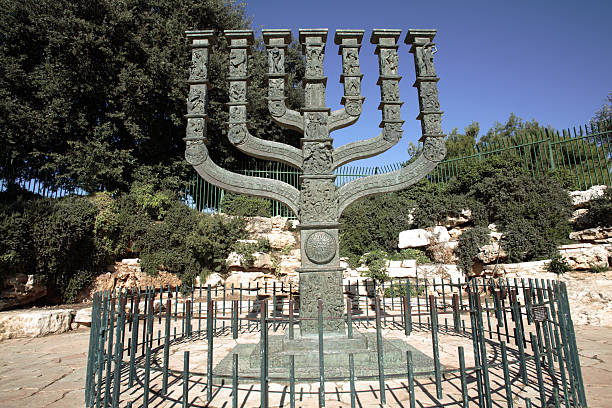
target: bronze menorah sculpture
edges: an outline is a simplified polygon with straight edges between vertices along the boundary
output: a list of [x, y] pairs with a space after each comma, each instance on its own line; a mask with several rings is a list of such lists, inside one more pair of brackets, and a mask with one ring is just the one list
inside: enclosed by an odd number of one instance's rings
[[[339, 260], [339, 219], [344, 209], [357, 200], [376, 194], [404, 189], [427, 175], [445, 156], [437, 82], [433, 59], [436, 50], [433, 40], [437, 30], [409, 30], [405, 40], [414, 56], [420, 112], [416, 119], [421, 121], [423, 147], [411, 163], [397, 171], [360, 178], [337, 188], [334, 183], [333, 170], [351, 161], [375, 156], [394, 146], [402, 138], [400, 106], [397, 43], [402, 30], [374, 29], [370, 40], [379, 58], [379, 84], [381, 91], [381, 101], [378, 109], [382, 111], [381, 134], [369, 139], [355, 142], [333, 149], [330, 132], [356, 123], [361, 113], [363, 100], [359, 59], [363, 30], [337, 30], [334, 40], [339, 47], [343, 70], [339, 81], [344, 84], [343, 108], [332, 112], [325, 104], [326, 79], [322, 70], [328, 29], [300, 29], [299, 38], [306, 61], [306, 69], [303, 85], [305, 92], [305, 105], [300, 112], [288, 109], [284, 101], [284, 89], [287, 79], [284, 66], [284, 57], [291, 40], [291, 30], [262, 30], [268, 57], [268, 100], [269, 112], [277, 124], [303, 133], [300, 149], [281, 143], [264, 140], [251, 135], [247, 128], [247, 108], [248, 56], [254, 39], [252, 30], [226, 30], [225, 34], [230, 47], [229, 82], [229, 141], [241, 151], [255, 157], [283, 162], [302, 171], [300, 190], [281, 181], [237, 174], [220, 168], [209, 158], [206, 137], [208, 64], [215, 38], [212, 30], [190, 31], [186, 33], [191, 42], [192, 52], [187, 109], [186, 159], [206, 181], [229, 191], [270, 198], [286, 204], [298, 217], [301, 242], [302, 265], [300, 269], [300, 316], [316, 318], [318, 299], [323, 301], [325, 318], [343, 316], [342, 270]], [[342, 319], [326, 319], [323, 325], [326, 333], [344, 334], [345, 325]], [[317, 330], [316, 319], [301, 322], [301, 334], [314, 334]]]

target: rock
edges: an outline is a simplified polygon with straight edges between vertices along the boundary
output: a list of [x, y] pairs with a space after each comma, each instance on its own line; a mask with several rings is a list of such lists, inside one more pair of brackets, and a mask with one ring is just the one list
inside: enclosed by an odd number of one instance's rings
[[438, 243], [447, 242], [450, 240], [450, 236], [446, 227], [442, 226], [435, 226], [431, 231], [431, 239], [434, 243]]
[[272, 230], [276, 229], [279, 230], [287, 230], [289, 227], [288, 219], [280, 216], [275, 216], [271, 218], [270, 217], [271, 228]]
[[453, 241], [457, 241], [463, 232], [465, 230], [461, 228], [452, 228], [449, 232], [450, 240]]
[[612, 243], [612, 227], [597, 227], [579, 231], [571, 232], [569, 236], [570, 239], [575, 240], [586, 242], [591, 242], [595, 241]]
[[417, 261], [414, 259], [409, 259], [407, 260], [402, 260], [401, 263], [401, 267], [404, 268], [416, 268], [417, 266]]
[[447, 241], [432, 245], [427, 248], [427, 254], [434, 262], [439, 263], [448, 264], [456, 262], [456, 257], [454, 253], [459, 241]]
[[607, 187], [604, 185], [597, 185], [599, 186], [594, 186], [585, 191], [574, 191], [569, 193], [574, 208], [582, 208], [586, 207], [589, 202], [595, 199], [603, 196]]
[[475, 256], [479, 260], [484, 264], [489, 264], [495, 262], [499, 259], [501, 260], [506, 259], [507, 255], [506, 251], [501, 248], [498, 243], [491, 243], [493, 244], [486, 245], [480, 248], [479, 253]]
[[593, 266], [609, 266], [609, 259], [612, 255], [612, 245], [608, 244], [596, 245], [588, 243], [582, 243], [578, 244], [563, 245], [559, 247], [559, 253], [568, 263], [572, 269], [583, 270], [589, 269]]
[[391, 260], [387, 261], [387, 267], [395, 268], [399, 268], [402, 267], [402, 261], [400, 260]]
[[83, 308], [85, 309], [81, 309], [77, 310], [73, 320], [73, 324], [76, 324], [76, 329], [80, 326], [85, 326], [90, 327], [91, 325], [92, 313], [92, 309], [90, 308]]
[[271, 258], [269, 254], [260, 252], [256, 252], [252, 254], [253, 258], [251, 265], [247, 265], [242, 255], [235, 252], [231, 252], [227, 257], [226, 262], [229, 268], [238, 269], [257, 270], [268, 269], [272, 269], [272, 263]]
[[261, 282], [263, 279], [265, 274], [261, 272], [253, 272], [233, 271], [230, 275], [225, 282], [226, 287], [231, 287], [232, 283], [236, 287], [240, 287], [241, 284], [243, 288], [247, 288], [250, 284], [253, 289], [257, 286], [257, 282]]
[[269, 254], [265, 253], [258, 252], [253, 254], [255, 258], [254, 262], [253, 263], [253, 268], [258, 269], [271, 269], [273, 268], [271, 258]]
[[267, 233], [272, 230], [272, 223], [271, 218], [263, 217], [248, 217], [246, 220], [245, 230], [250, 234], [256, 234]]
[[221, 275], [217, 273], [213, 273], [208, 276], [204, 285], [204, 286], [208, 286], [210, 285], [211, 287], [222, 286], [225, 282]]
[[138, 258], [129, 258], [127, 259], [122, 259], [121, 263], [125, 265], [140, 265], [140, 259]]
[[0, 313], [0, 340], [24, 337], [36, 337], [67, 332], [70, 328], [74, 312], [72, 309], [58, 309], [54, 310], [12, 311]]
[[110, 271], [97, 277], [90, 291], [90, 298], [98, 291], [107, 290], [114, 291], [112, 290], [152, 287], [175, 287], [181, 285], [181, 280], [175, 275], [163, 270], [158, 271], [157, 276], [151, 276], [141, 271], [140, 265], [131, 259], [126, 259], [125, 262], [117, 262], [113, 265], [109, 266]]
[[584, 223], [581, 221], [584, 216], [588, 213], [588, 209], [578, 209], [574, 210], [571, 217], [569, 218], [569, 222], [575, 224], [579, 227], [579, 226]]
[[294, 232], [288, 231], [280, 231], [274, 230], [269, 233], [263, 234], [258, 234], [258, 238], [263, 238], [268, 240], [271, 248], [276, 249], [282, 249], [286, 247], [293, 247], [297, 244], [297, 240]]
[[0, 287], [0, 310], [6, 310], [12, 308], [29, 304], [43, 297], [47, 294], [47, 288], [43, 283], [42, 279], [37, 275], [27, 275], [18, 273], [18, 274], [3, 278]]
[[417, 275], [417, 270], [415, 266], [414, 268], [408, 267], [388, 267], [387, 270], [387, 275], [392, 278], [401, 278], [416, 277]]
[[467, 223], [471, 220], [472, 216], [472, 211], [469, 209], [465, 209], [463, 210], [462, 210], [459, 217], [447, 217], [445, 224], [446, 227], [449, 228], [455, 227], [459, 225], [462, 225]]
[[301, 262], [297, 259], [295, 257], [289, 256], [284, 256], [281, 258], [280, 265], [280, 273], [283, 274], [287, 274], [297, 271], [295, 270], [301, 267]]
[[550, 260], [540, 260], [542, 261], [537, 261], [507, 264], [487, 265], [483, 267], [483, 273], [487, 276], [499, 276], [523, 278], [533, 275], [539, 275], [539, 279], [543, 277], [541, 274], [546, 272], [546, 266]]
[[405, 248], [413, 248], [426, 246], [431, 243], [431, 233], [424, 229], [414, 229], [400, 232], [399, 237], [399, 241], [398, 248], [402, 249]]
[[418, 277], [426, 278], [430, 278], [432, 279], [436, 277], [455, 282], [460, 281], [465, 281], [465, 277], [463, 273], [459, 270], [457, 266], [453, 264], [425, 264], [423, 265], [419, 265], [417, 269], [417, 273]]

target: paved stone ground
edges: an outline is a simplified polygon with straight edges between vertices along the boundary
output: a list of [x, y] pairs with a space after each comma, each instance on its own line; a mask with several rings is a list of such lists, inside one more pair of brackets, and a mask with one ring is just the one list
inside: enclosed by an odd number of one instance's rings
[[[45, 407], [83, 407], [83, 393], [87, 346], [89, 334], [87, 329], [80, 329], [69, 333], [41, 338], [8, 340], [0, 343], [0, 407], [6, 408]], [[585, 382], [589, 407], [596, 408], [609, 408], [612, 397], [612, 327], [576, 326], [576, 335], [580, 352], [583, 377]], [[376, 406], [376, 392], [372, 391], [371, 396], [362, 393], [359, 398], [361, 406]], [[387, 397], [389, 406], [407, 406], [407, 401], [401, 396], [395, 398], [392, 391]], [[345, 401], [329, 402], [328, 406], [351, 406]], [[316, 398], [305, 398], [311, 401], [316, 407]], [[401, 382], [389, 386], [402, 388]], [[301, 406], [310, 406], [303, 399]], [[371, 388], [376, 389], [378, 385], [373, 383]], [[231, 405], [231, 400], [227, 400], [227, 406]], [[440, 403], [448, 403], [452, 401], [440, 401]]]

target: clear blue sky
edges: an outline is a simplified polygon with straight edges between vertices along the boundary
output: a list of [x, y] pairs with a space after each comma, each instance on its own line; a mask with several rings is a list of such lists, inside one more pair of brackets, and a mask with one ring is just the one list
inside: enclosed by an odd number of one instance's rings
[[356, 165], [377, 165], [406, 160], [408, 141], [416, 142], [420, 136], [420, 124], [414, 119], [418, 113], [417, 91], [412, 86], [415, 78], [413, 58], [403, 41], [408, 28], [434, 28], [439, 31], [435, 39], [438, 49], [435, 62], [438, 76], [441, 108], [444, 113], [442, 125], [446, 134], [455, 127], [461, 130], [473, 121], [479, 121], [482, 135], [497, 121], [504, 123], [511, 112], [526, 120], [536, 119], [540, 124], [560, 129], [587, 123], [612, 89], [612, 0], [570, 1], [566, 0], [460, 1], [343, 0], [311, 1], [252, 0], [245, 3], [257, 36], [263, 28], [289, 28], [296, 39], [300, 28], [329, 28], [324, 68], [328, 78], [327, 103], [332, 109], [339, 109], [342, 90], [339, 80], [341, 60], [332, 38], [336, 29], [362, 29], [366, 31], [360, 55], [361, 71], [364, 75], [362, 91], [366, 98], [360, 120], [352, 126], [332, 133], [335, 147], [354, 140], [372, 137], [380, 132], [381, 113], [377, 109], [381, 94], [376, 83], [378, 76], [378, 63], [369, 39], [373, 28], [398, 28], [403, 30], [399, 52], [400, 66], [400, 97], [405, 102], [402, 108], [404, 138], [391, 150], [374, 158], [352, 163]]

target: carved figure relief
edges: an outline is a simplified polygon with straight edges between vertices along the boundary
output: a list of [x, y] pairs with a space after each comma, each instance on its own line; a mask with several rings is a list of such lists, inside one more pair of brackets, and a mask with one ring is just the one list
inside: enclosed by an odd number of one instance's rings
[[442, 134], [441, 123], [441, 114], [426, 114], [423, 119], [424, 133], [429, 134]]
[[230, 128], [228, 134], [228, 138], [230, 142], [231, 143], [235, 145], [244, 143], [245, 142], [247, 137], [247, 133], [246, 129], [244, 125], [236, 125], [231, 127]]
[[204, 118], [189, 118], [188, 123], [186, 135], [189, 138], [194, 138], [198, 137], [203, 138], [204, 136]]
[[436, 76], [434, 65], [434, 54], [438, 51], [434, 43], [429, 42], [422, 47], [417, 48], [416, 52], [417, 62], [417, 76]]
[[207, 159], [208, 155], [207, 149], [204, 144], [204, 139], [199, 139], [197, 140], [187, 140], [186, 143], [185, 157], [188, 163], [194, 166], [200, 165], [202, 163]]
[[441, 138], [430, 137], [425, 140], [423, 154], [426, 159], [433, 162], [441, 162], [445, 158], [447, 151], [443, 141]]
[[382, 63], [382, 71], [383, 75], [397, 75], [398, 65], [398, 57], [397, 53], [393, 50], [386, 50], [388, 51], [381, 55]]
[[336, 221], [337, 207], [337, 202], [335, 196], [335, 187], [330, 180], [303, 179], [300, 209], [300, 218], [302, 222], [327, 221], [332, 222]]
[[304, 142], [303, 147], [304, 156], [303, 161], [303, 165], [304, 173], [309, 174], [325, 174], [329, 173], [331, 168], [333, 147], [330, 142]]
[[269, 97], [274, 98], [280, 98], [284, 96], [284, 79], [280, 78], [276, 78], [272, 79], [269, 79]]
[[322, 47], [308, 47], [306, 54], [306, 72], [307, 76], [323, 76], [323, 56]]
[[242, 106], [230, 106], [229, 115], [229, 122], [232, 123], [237, 123], [246, 122], [246, 108]]
[[[316, 273], [300, 274], [300, 314], [306, 316], [311, 316], [316, 317], [318, 312], [318, 299], [322, 299], [323, 311], [323, 329], [326, 331], [343, 331], [345, 327], [345, 322], [341, 319], [328, 319], [328, 317], [341, 316], [344, 311], [344, 302], [342, 296], [342, 273], [330, 272], [324, 273]], [[300, 325], [302, 332], [307, 332], [316, 333], [318, 329], [318, 324], [316, 319], [310, 320], [303, 320]]]
[[317, 112], [307, 113], [307, 123], [305, 129], [305, 137], [313, 139], [318, 138], [324, 138], [328, 136], [327, 131], [326, 115]]
[[402, 131], [400, 123], [385, 123], [383, 133], [383, 137], [386, 141], [391, 143], [395, 143], [401, 139], [403, 131]]
[[268, 102], [268, 105], [270, 113], [273, 117], [278, 117], [283, 116], [286, 112], [286, 107], [283, 101], [276, 101], [272, 100]]
[[230, 53], [230, 76], [239, 77], [246, 76], [246, 50], [232, 50]]
[[438, 96], [438, 92], [436, 84], [432, 82], [424, 82], [420, 84], [419, 90], [421, 106], [421, 110], [432, 111], [438, 111], [440, 107], [439, 102]]
[[385, 108], [385, 120], [401, 120], [400, 110], [400, 106], [395, 104], [393, 105], [385, 105], [384, 110]]
[[283, 52], [278, 47], [274, 47], [273, 49], [269, 51], [268, 58], [270, 72], [271, 74], [280, 73], [284, 73], [284, 56]]
[[189, 114], [205, 115], [206, 99], [206, 90], [205, 86], [191, 86], [187, 103], [187, 109]]
[[382, 88], [383, 95], [383, 101], [399, 101], [399, 89], [398, 82], [394, 80], [383, 80], [383, 90]]
[[230, 101], [235, 102], [239, 102], [246, 101], [246, 84], [243, 82], [232, 82], [230, 86], [230, 91], [229, 89], [230, 97]]
[[358, 116], [360, 115], [362, 110], [361, 101], [359, 100], [348, 100], [345, 105], [345, 109], [348, 114], [352, 116]]
[[194, 50], [192, 54], [192, 58], [190, 72], [190, 79], [198, 81], [207, 79], [207, 67], [206, 63], [207, 51], [203, 50]]
[[345, 58], [343, 62], [344, 75], [359, 75], [359, 62], [357, 50], [352, 48], [350, 48], [345, 50]]
[[349, 77], [344, 79], [345, 83], [345, 95], [352, 96], [356, 96], [360, 95], [360, 80], [357, 78], [353, 78]]

